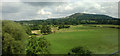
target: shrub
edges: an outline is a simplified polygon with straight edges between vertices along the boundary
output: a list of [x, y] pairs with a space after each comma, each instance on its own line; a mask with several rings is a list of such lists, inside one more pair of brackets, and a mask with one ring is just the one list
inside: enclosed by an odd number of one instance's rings
[[48, 48], [49, 44], [50, 45], [48, 41], [47, 43], [47, 40], [43, 37], [39, 38], [34, 36], [35, 37], [31, 37], [28, 42], [27, 47], [27, 51], [26, 49], [27, 54], [48, 54], [49, 53]]
[[70, 26], [66, 25], [61, 25], [57, 28], [59, 29], [66, 28], [70, 28]]
[[74, 47], [76, 48], [72, 48], [70, 52], [68, 53], [69, 55], [73, 54], [74, 55], [87, 56], [91, 56], [92, 52], [83, 48], [84, 47]]

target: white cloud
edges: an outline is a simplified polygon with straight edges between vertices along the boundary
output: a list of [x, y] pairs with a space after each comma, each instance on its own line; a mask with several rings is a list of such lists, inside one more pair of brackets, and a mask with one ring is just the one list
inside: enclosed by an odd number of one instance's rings
[[69, 6], [67, 6], [66, 5], [65, 10], [72, 10], [73, 8]]
[[60, 12], [69, 11], [73, 10], [73, 6], [72, 8], [69, 4], [67, 5], [59, 5], [59, 6], [55, 8], [55, 10]]
[[38, 11], [37, 14], [44, 15], [48, 15], [53, 14], [51, 12], [47, 11], [46, 11], [43, 9], [42, 9]]

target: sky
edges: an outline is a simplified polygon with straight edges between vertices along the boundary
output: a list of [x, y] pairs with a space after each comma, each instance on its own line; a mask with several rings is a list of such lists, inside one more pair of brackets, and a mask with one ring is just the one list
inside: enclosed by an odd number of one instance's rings
[[118, 18], [118, 1], [120, 0], [109, 0], [109, 3], [108, 0], [3, 0], [1, 4], [0, 2], [0, 13], [3, 15], [0, 15], [0, 18], [2, 18], [2, 20], [17, 20], [15, 21], [22, 20], [44, 20], [50, 18], [48, 19], [53, 18], [58, 18], [65, 17], [71, 15], [75, 13], [82, 13], [97, 14], [102, 14], [107, 15], [109, 16]]

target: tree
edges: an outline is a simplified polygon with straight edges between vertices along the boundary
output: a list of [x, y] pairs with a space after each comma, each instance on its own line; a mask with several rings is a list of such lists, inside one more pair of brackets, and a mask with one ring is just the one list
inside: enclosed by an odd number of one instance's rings
[[28, 43], [27, 46], [27, 54], [48, 54], [49, 53], [48, 48], [49, 44], [50, 45], [44, 37], [39, 38], [33, 37], [31, 38], [30, 38]]
[[29, 26], [24, 26], [24, 28], [27, 34], [31, 35], [32, 34], [31, 30]]
[[28, 37], [23, 27], [19, 24], [12, 21], [3, 21], [2, 24], [2, 53], [5, 54], [25, 54], [25, 52], [26, 42], [25, 42], [27, 37]]
[[43, 25], [41, 29], [41, 33], [46, 34], [50, 34], [51, 33], [51, 29], [50, 26], [44, 25]]

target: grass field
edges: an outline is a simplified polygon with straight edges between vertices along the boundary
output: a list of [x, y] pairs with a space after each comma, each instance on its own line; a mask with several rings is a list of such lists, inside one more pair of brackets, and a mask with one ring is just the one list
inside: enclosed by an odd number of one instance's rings
[[75, 25], [77, 26], [72, 26], [68, 29], [61, 29], [55, 33], [49, 34], [50, 35], [45, 35], [46, 39], [51, 43], [50, 50], [51, 53], [54, 54], [67, 54], [70, 50], [70, 49], [74, 47], [81, 46], [85, 48], [90, 50], [91, 51], [95, 54], [109, 54], [114, 52], [118, 50], [118, 29], [112, 28], [95, 27], [91, 27], [88, 25], [83, 25], [85, 26], [81, 25]]

